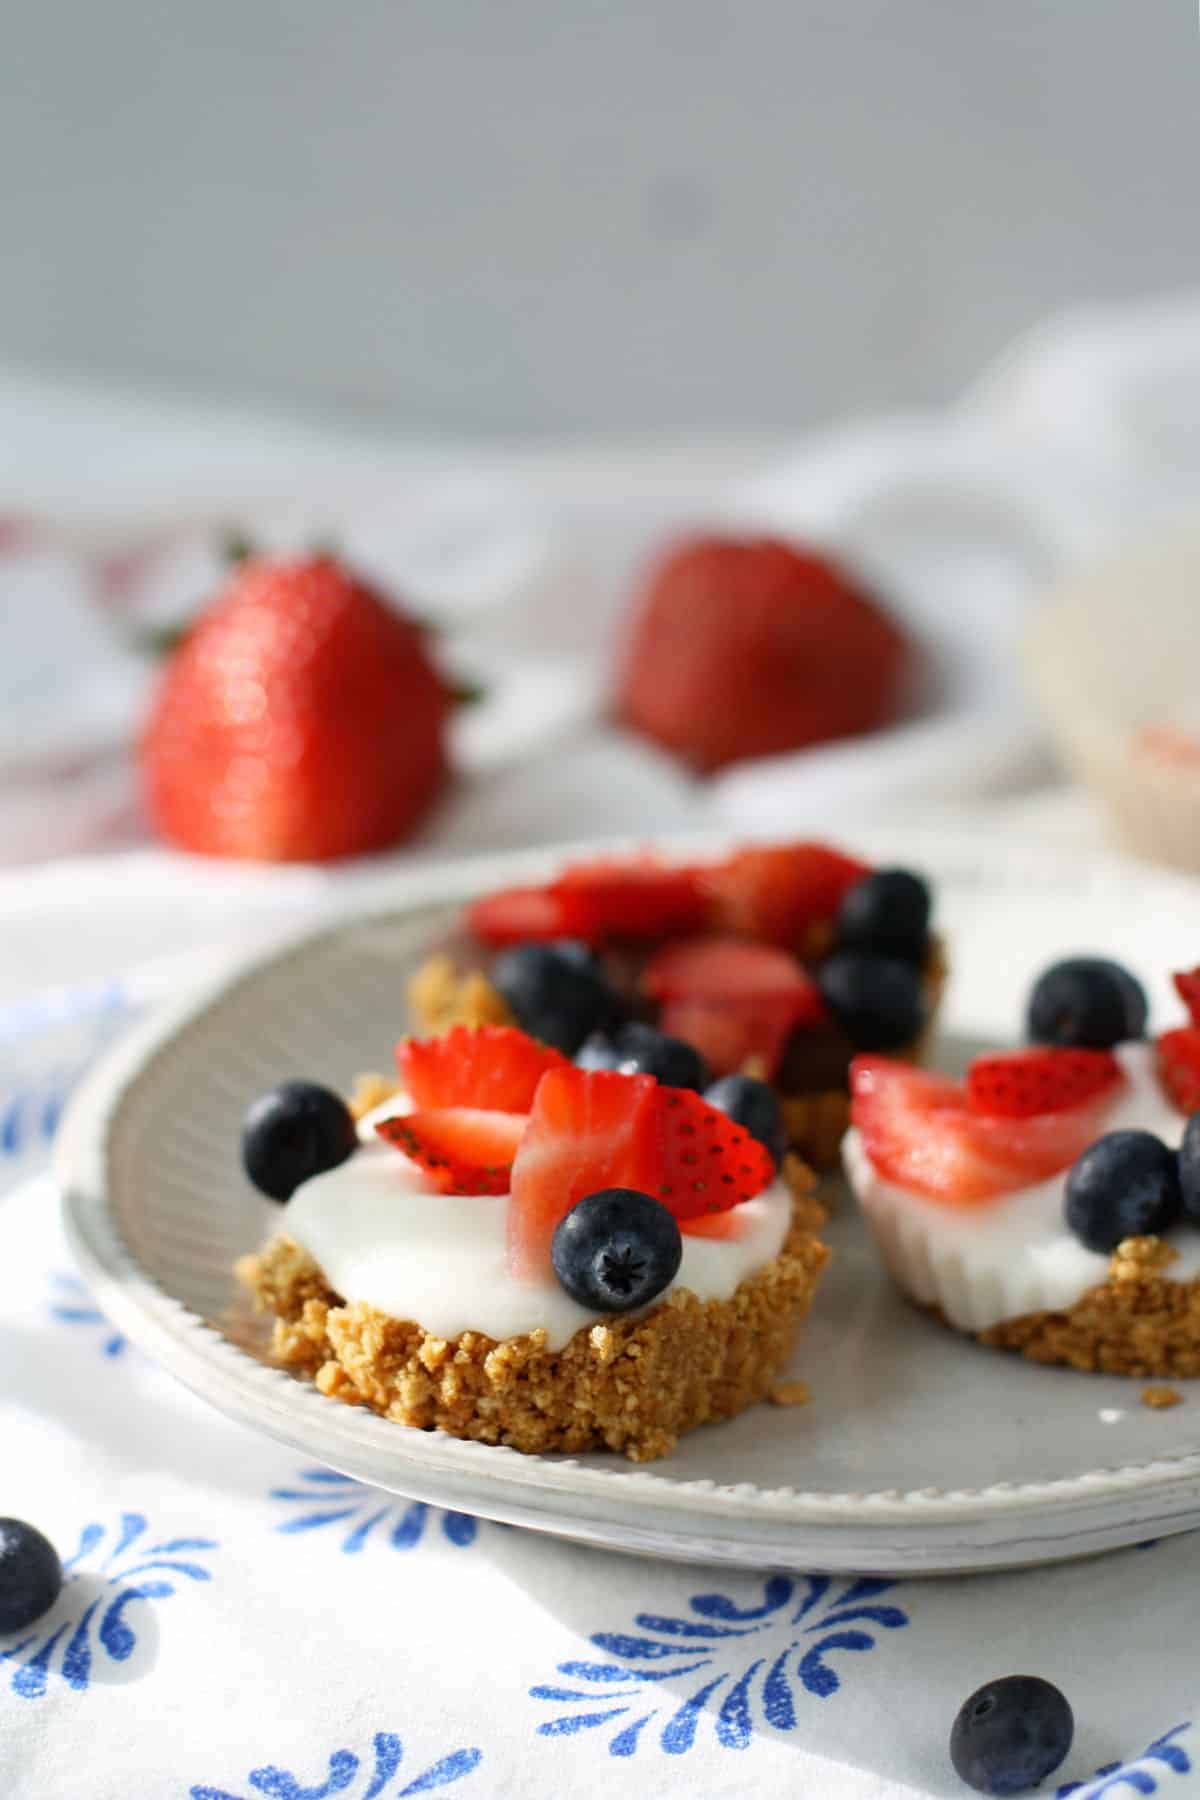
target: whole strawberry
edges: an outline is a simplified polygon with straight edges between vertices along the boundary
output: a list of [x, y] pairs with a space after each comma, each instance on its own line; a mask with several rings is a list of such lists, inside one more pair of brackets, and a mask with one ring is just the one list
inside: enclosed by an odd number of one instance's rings
[[451, 696], [425, 651], [421, 631], [331, 558], [259, 559], [242, 564], [175, 653], [159, 690], [139, 749], [144, 793], [150, 817], [162, 835], [179, 848], [208, 855], [267, 861], [331, 860], [383, 849], [407, 836], [438, 793], [447, 773], [445, 734]]
[[657, 566], [637, 604], [616, 696], [617, 713], [624, 722], [704, 773], [743, 759], [767, 756], [870, 730], [889, 720], [897, 710], [908, 659], [908, 645], [894, 622], [826, 558], [775, 540], [699, 537], [680, 544]]

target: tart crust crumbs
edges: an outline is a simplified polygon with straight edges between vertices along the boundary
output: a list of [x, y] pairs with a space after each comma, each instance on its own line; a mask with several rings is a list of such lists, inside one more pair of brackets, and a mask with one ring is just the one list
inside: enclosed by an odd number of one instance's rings
[[682, 1433], [708, 1421], [728, 1418], [770, 1394], [812, 1300], [829, 1252], [816, 1235], [825, 1214], [809, 1193], [811, 1177], [801, 1164], [786, 1171], [795, 1182], [792, 1226], [779, 1256], [740, 1284], [730, 1299], [702, 1302], [689, 1290], [676, 1290], [642, 1317], [604, 1320], [580, 1329], [561, 1350], [547, 1349], [543, 1330], [501, 1342], [470, 1330], [451, 1340], [437, 1338], [415, 1323], [396, 1320], [361, 1302], [346, 1303], [330, 1289], [309, 1253], [283, 1235], [238, 1263], [236, 1272], [262, 1309], [274, 1312], [273, 1353], [285, 1367], [312, 1378], [320, 1392], [408, 1425], [530, 1452], [613, 1449], [640, 1463], [667, 1454]]
[[[978, 1334], [983, 1344], [1016, 1350], [1032, 1361], [1137, 1377], [1192, 1377], [1200, 1375], [1200, 1280], [1174, 1281], [1165, 1274], [1178, 1253], [1157, 1237], [1145, 1236], [1125, 1239], [1112, 1254], [1107, 1279], [1084, 1294], [1071, 1308], [1056, 1312], [1041, 1312], [1006, 1321]], [[1151, 1400], [1142, 1395], [1146, 1405], [1170, 1405], [1180, 1398]], [[1148, 1389], [1146, 1393], [1172, 1393], [1170, 1389]]]
[[775, 1383], [768, 1392], [768, 1399], [775, 1405], [786, 1407], [801, 1406], [809, 1403], [811, 1399], [811, 1391], [805, 1382], [799, 1379]]
[[457, 1024], [472, 1026], [516, 1024], [513, 1015], [504, 999], [480, 970], [460, 972], [449, 955], [440, 953], [430, 957], [418, 967], [407, 987], [408, 1002], [423, 1034], [432, 1035], [446, 1030]]
[[1184, 1396], [1175, 1388], [1168, 1386], [1149, 1386], [1142, 1390], [1141, 1403], [1146, 1407], [1157, 1410], [1169, 1409], [1183, 1402]]

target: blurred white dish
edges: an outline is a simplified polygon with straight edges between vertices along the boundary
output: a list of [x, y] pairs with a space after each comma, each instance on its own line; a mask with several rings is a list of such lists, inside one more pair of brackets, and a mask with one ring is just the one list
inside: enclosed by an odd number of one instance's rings
[[[849, 1206], [833, 1223], [834, 1263], [796, 1357], [795, 1372], [813, 1385], [813, 1403], [798, 1409], [765, 1408], [690, 1435], [665, 1462], [636, 1471], [609, 1457], [533, 1457], [408, 1430], [325, 1398], [264, 1362], [265, 1330], [237, 1300], [230, 1265], [268, 1233], [277, 1214], [250, 1190], [237, 1165], [237, 1130], [247, 1099], [287, 1074], [310, 1073], [337, 1085], [385, 1059], [399, 1028], [404, 973], [445, 919], [447, 897], [540, 874], [546, 856], [482, 860], [444, 872], [437, 892], [410, 886], [404, 902], [252, 961], [205, 999], [139, 1030], [89, 1081], [70, 1111], [58, 1159], [69, 1234], [100, 1305], [153, 1357], [218, 1408], [333, 1466], [379, 1486], [460, 1509], [630, 1551], [758, 1567], [924, 1572], [1043, 1562], [1200, 1525], [1200, 1413], [1192, 1405], [1157, 1414], [1131, 1403], [1136, 1383], [1037, 1367], [968, 1343], [907, 1306], [887, 1280]], [[1200, 896], [1187, 883], [1110, 864], [1012, 851], [982, 838], [904, 833], [867, 834], [865, 853], [931, 869], [955, 960], [947, 1023], [951, 1035], [1011, 1039], [1027, 984], [1041, 966], [1068, 948], [1104, 948], [1145, 973], [1154, 1001], [1165, 1004], [1171, 963], [1191, 957], [1200, 931]]]
[[1119, 841], [1142, 856], [1200, 872], [1200, 677], [1197, 624], [1200, 619], [1200, 525], [1192, 518], [1167, 526], [1065, 576], [1047, 594], [1033, 621], [1025, 648], [1029, 678], [1048, 715], [1071, 771], [1093, 791]]

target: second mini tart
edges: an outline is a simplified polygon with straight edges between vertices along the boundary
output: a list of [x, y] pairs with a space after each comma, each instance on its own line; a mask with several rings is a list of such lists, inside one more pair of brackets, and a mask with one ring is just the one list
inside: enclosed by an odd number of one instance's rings
[[[947, 1324], [993, 1347], [1015, 1349], [1033, 1361], [1130, 1376], [1182, 1377], [1200, 1374], [1200, 1199], [1194, 1156], [1176, 1151], [1182, 1137], [1200, 1147], [1200, 1129], [1185, 1133], [1186, 1111], [1196, 1098], [1186, 1059], [1200, 1060], [1200, 1025], [1164, 1033], [1154, 1045], [1137, 1039], [1147, 1020], [1144, 993], [1129, 972], [1101, 958], [1075, 958], [1047, 969], [1030, 996], [1028, 1028], [1051, 1043], [976, 1059], [963, 1086], [867, 1058], [852, 1071], [854, 1127], [843, 1146], [847, 1173], [889, 1271], [900, 1289]], [[1200, 1009], [1200, 985], [1190, 975], [1176, 978], [1191, 1009]]]

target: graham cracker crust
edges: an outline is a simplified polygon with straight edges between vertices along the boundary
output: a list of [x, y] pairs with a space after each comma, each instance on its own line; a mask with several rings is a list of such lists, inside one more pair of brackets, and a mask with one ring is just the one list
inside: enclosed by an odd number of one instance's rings
[[547, 1349], [544, 1331], [501, 1342], [471, 1330], [449, 1341], [435, 1337], [418, 1324], [394, 1319], [363, 1303], [342, 1301], [305, 1250], [284, 1235], [237, 1263], [237, 1274], [263, 1310], [274, 1312], [273, 1353], [282, 1366], [312, 1378], [322, 1394], [362, 1406], [403, 1424], [529, 1452], [611, 1449], [641, 1463], [669, 1453], [681, 1434], [703, 1423], [728, 1418], [768, 1396], [791, 1353], [830, 1252], [817, 1235], [825, 1213], [807, 1192], [811, 1179], [797, 1164], [790, 1172], [797, 1188], [791, 1228], [780, 1254], [740, 1285], [729, 1299], [702, 1302], [690, 1291], [678, 1289], [640, 1318], [611, 1318], [580, 1329], [561, 1350]]
[[1090, 1290], [1070, 1308], [1059, 1312], [1042, 1312], [1004, 1321], [977, 1336], [986, 1345], [1015, 1350], [1034, 1362], [1137, 1377], [1187, 1378], [1200, 1375], [1200, 1279], [1173, 1281], [1164, 1274], [1178, 1253], [1156, 1237], [1133, 1237], [1122, 1242], [1113, 1253], [1106, 1281]]

